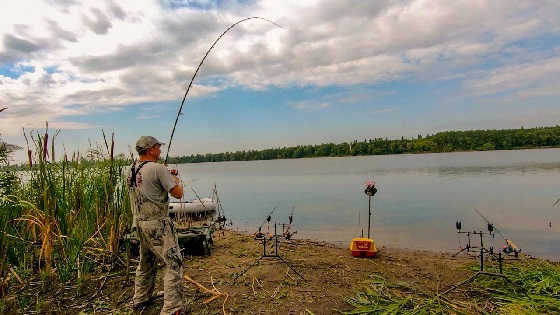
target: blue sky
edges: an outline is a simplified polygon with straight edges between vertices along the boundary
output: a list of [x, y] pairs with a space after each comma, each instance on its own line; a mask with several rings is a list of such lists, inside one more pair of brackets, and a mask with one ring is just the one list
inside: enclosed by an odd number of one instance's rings
[[283, 29], [263, 21], [248, 21], [228, 33], [216, 47], [203, 67], [188, 98], [173, 144], [172, 155], [229, 151], [380, 137], [412, 136], [452, 129], [513, 128], [559, 124], [560, 112], [557, 102], [560, 92], [560, 6], [556, 1], [433, 1], [422, 0], [362, 2], [284, 1], [183, 1], [143, 0], [127, 2], [100, 1], [93, 3], [55, 1], [10, 3], [0, 16], [0, 104], [10, 107], [0, 115], [0, 132], [7, 142], [22, 145], [21, 127], [32, 129], [41, 128], [48, 119], [50, 126], [62, 129], [58, 143], [69, 151], [86, 149], [89, 139], [99, 143], [101, 130], [116, 132], [118, 152], [126, 152], [140, 135], [151, 134], [167, 142], [185, 85], [209, 45], [228, 25], [246, 16], [262, 16], [281, 24]]

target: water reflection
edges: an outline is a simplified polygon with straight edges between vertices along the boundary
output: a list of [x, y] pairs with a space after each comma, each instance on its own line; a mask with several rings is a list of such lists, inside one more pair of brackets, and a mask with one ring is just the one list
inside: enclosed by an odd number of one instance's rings
[[[193, 185], [202, 192], [217, 183], [226, 211], [240, 229], [254, 230], [275, 205], [279, 208], [274, 217], [279, 223], [286, 221], [292, 206], [296, 206], [295, 220], [299, 236], [326, 240], [344, 245], [361, 231], [358, 221], [367, 229], [367, 200], [362, 190], [363, 182], [374, 178], [379, 186], [379, 192], [376, 196], [373, 223], [375, 238], [381, 245], [441, 250], [451, 250], [459, 246], [454, 226], [456, 219], [462, 220], [465, 229], [485, 229], [485, 224], [471, 209], [476, 206], [524, 250], [543, 257], [559, 259], [560, 248], [560, 207], [552, 208], [552, 202], [560, 196], [558, 181], [560, 173], [560, 149], [537, 150], [474, 152], [435, 154], [355, 157], [191, 164], [179, 165], [183, 179], [199, 178]], [[493, 239], [498, 248], [504, 240]], [[547, 222], [552, 222], [553, 230], [546, 229]]]

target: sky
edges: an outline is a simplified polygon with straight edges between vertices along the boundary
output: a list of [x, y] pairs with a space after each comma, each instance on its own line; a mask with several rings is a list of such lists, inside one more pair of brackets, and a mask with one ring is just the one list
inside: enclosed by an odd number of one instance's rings
[[[0, 107], [8, 107], [0, 116], [0, 135], [9, 143], [25, 146], [22, 130], [41, 130], [48, 120], [51, 131], [61, 129], [56, 141], [58, 151], [81, 152], [102, 141], [101, 130], [115, 134], [117, 152], [129, 152], [140, 135], [152, 135], [167, 143], [177, 111], [187, 85], [204, 54], [218, 35], [233, 23], [246, 17], [257, 16], [272, 20], [280, 26], [258, 19], [244, 22], [225, 35], [212, 51], [200, 71], [189, 94], [173, 140], [171, 156], [368, 139], [376, 137], [401, 138], [447, 130], [512, 128], [557, 125], [560, 119], [560, 0], [379, 0], [375, 1], [177, 0], [19, 0], [5, 3], [0, 12]], [[21, 150], [15, 156], [16, 161], [25, 159]]]

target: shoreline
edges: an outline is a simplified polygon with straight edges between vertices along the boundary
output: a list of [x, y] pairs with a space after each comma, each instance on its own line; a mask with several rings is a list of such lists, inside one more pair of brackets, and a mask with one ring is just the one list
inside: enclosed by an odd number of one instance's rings
[[[169, 164], [177, 165], [188, 164], [220, 163], [235, 162], [243, 162], [264, 161], [287, 160], [317, 159], [322, 158], [340, 158], [357, 157], [380, 156], [394, 156], [413, 155], [436, 154], [462, 153], [481, 152], [493, 152], [516, 151], [536, 150], [541, 149], [545, 150], [548, 149], [560, 149], [560, 146], [540, 146], [538, 147], [520, 147], [508, 149], [486, 150], [459, 150], [439, 152], [438, 151], [410, 152], [383, 154], [352, 155], [332, 156], [316, 156], [296, 158], [287, 158], [265, 159], [243, 160], [216, 161], [196, 162], [189, 162], [177, 163], [169, 162]], [[211, 154], [217, 154], [215, 153], [208, 153]]]
[[[212, 255], [201, 257], [184, 257], [183, 272], [196, 282], [209, 289], [215, 288], [229, 297], [224, 304], [224, 297], [218, 297], [213, 302], [204, 303], [210, 296], [197, 288], [193, 283], [185, 281], [186, 299], [193, 309], [193, 314], [254, 314], [258, 313], [305, 314], [326, 314], [352, 310], [353, 306], [348, 301], [362, 290], [381, 281], [389, 286], [393, 284], [406, 285], [407, 289], [401, 293], [413, 296], [419, 292], [426, 296], [436, 296], [445, 288], [467, 278], [474, 272], [470, 268], [477, 263], [475, 259], [461, 255], [452, 258], [450, 253], [381, 247], [376, 258], [353, 258], [347, 250], [328, 242], [295, 239], [280, 245], [279, 254], [306, 278], [302, 281], [286, 265], [274, 260], [267, 260], [252, 268], [234, 284], [232, 279], [259, 258], [263, 247], [246, 232], [215, 231]], [[123, 265], [115, 267], [100, 265], [90, 278], [78, 284], [72, 281], [67, 286], [55, 280], [41, 286], [39, 278], [27, 280], [23, 286], [13, 281], [5, 300], [8, 312], [39, 310], [47, 313], [76, 314], [80, 312], [89, 313], [131, 313], [135, 261], [131, 260], [128, 269]], [[158, 314], [163, 301], [159, 295], [142, 314]], [[450, 294], [448, 298], [471, 301], [459, 291]], [[156, 279], [156, 290], [163, 290], [161, 269]], [[26, 297], [30, 298], [26, 307], [21, 309], [21, 300]], [[523, 263], [541, 260], [532, 258], [524, 258]], [[488, 268], [493, 268], [494, 263], [488, 262]], [[508, 267], [518, 262], [507, 262]]]

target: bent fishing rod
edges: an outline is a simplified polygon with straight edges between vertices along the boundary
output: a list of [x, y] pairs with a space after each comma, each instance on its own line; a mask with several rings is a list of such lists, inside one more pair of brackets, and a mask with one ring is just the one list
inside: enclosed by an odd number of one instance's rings
[[245, 18], [234, 23], [230, 26], [222, 33], [219, 35], [210, 47], [206, 52], [195, 71], [189, 83], [181, 103], [173, 126], [170, 138], [168, 144], [166, 156], [164, 164], [167, 165], [170, 149], [172, 141], [178, 121], [179, 117], [182, 115], [182, 111], [185, 101], [195, 79], [201, 67], [209, 54], [221, 38], [228, 32], [236, 26], [241, 23], [253, 19], [259, 19], [271, 23], [276, 26], [282, 28], [282, 26], [272, 21], [265, 18], [254, 16], [256, 17], [251, 17]]

